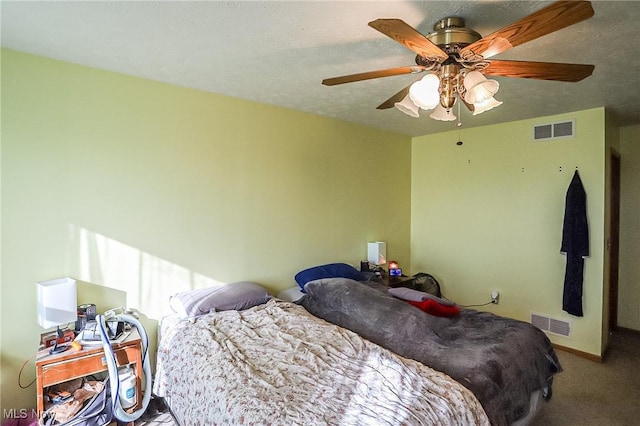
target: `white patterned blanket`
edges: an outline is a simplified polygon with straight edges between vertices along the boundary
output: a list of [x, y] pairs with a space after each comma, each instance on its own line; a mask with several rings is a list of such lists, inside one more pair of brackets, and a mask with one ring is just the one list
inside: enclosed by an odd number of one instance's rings
[[420, 363], [401, 357], [366, 340], [352, 332], [314, 317], [298, 305], [273, 299], [266, 304], [243, 311], [225, 311], [202, 316], [193, 322], [182, 320], [174, 322], [169, 329], [162, 330], [162, 339], [159, 345], [154, 394], [171, 398], [171, 407], [182, 426], [199, 425], [414, 425], [489, 425], [489, 421], [482, 407], [473, 394], [451, 378]]

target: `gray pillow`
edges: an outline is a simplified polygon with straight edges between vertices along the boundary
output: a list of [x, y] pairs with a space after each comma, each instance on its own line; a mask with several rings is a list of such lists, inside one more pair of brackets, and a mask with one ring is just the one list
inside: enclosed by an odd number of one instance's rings
[[291, 302], [295, 302], [301, 299], [304, 295], [299, 286], [295, 286], [284, 290], [277, 294], [277, 298], [282, 300]]
[[455, 306], [456, 304], [448, 300], [443, 299], [431, 294], [416, 290], [408, 288], [402, 287], [394, 287], [396, 288], [391, 288], [387, 291], [394, 296], [401, 299], [411, 301], [421, 302], [425, 300], [430, 299], [434, 300], [443, 305], [448, 306]]
[[187, 318], [191, 318], [212, 312], [228, 310], [240, 310], [247, 309], [260, 304], [266, 303], [271, 297], [267, 291], [263, 287], [256, 283], [252, 282], [238, 282], [223, 285], [223, 286], [198, 289], [180, 292], [170, 298], [170, 305], [172, 310], [182, 317]]

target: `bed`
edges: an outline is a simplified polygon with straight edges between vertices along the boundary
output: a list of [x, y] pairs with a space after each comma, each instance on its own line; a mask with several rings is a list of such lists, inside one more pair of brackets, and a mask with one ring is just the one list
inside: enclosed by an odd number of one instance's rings
[[[473, 393], [445, 374], [416, 361], [398, 355], [344, 328], [318, 318], [298, 304], [267, 297], [266, 301], [259, 298], [227, 310], [205, 306], [181, 308], [181, 313], [161, 320], [154, 390], [156, 395], [166, 398], [175, 417], [182, 426], [197, 425], [484, 425], [491, 424], [482, 406]], [[191, 298], [194, 303], [202, 294]]]
[[470, 309], [458, 309], [459, 313], [447, 317], [430, 314], [391, 294], [389, 287], [377, 282], [369, 281], [361, 282], [347, 277], [312, 279], [304, 285], [305, 294], [298, 302], [309, 312], [322, 319], [352, 331], [368, 340], [403, 356], [420, 362], [446, 374], [456, 380], [474, 393], [494, 426], [527, 424], [540, 406], [540, 397], [549, 398], [554, 374], [562, 370], [549, 339], [542, 331], [528, 323]]

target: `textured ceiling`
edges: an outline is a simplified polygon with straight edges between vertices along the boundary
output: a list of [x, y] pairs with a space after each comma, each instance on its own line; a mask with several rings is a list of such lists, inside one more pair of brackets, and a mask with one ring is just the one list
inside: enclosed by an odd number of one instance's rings
[[[435, 122], [425, 112], [421, 118], [412, 118], [395, 109], [381, 111], [374, 108], [418, 77], [414, 75], [398, 76], [328, 87], [321, 85], [323, 78], [414, 64], [414, 54], [398, 43], [369, 27], [367, 23], [378, 18], [400, 18], [424, 33], [431, 32], [434, 23], [443, 17], [458, 16], [465, 18], [468, 27], [486, 35], [551, 3], [544, 1], [329, 1], [265, 1], [153, 2], [149, 1], [0, 2], [2, 47], [102, 69], [341, 119], [409, 135], [421, 135], [455, 129], [455, 123]], [[497, 55], [494, 59], [508, 59], [595, 64], [593, 76], [577, 83], [570, 83], [496, 77], [501, 86], [496, 98], [505, 102], [502, 106], [475, 117], [463, 109], [461, 118], [464, 128], [605, 106], [619, 125], [640, 124], [640, 59], [637, 44], [640, 39], [640, 1], [593, 1], [595, 17]]]

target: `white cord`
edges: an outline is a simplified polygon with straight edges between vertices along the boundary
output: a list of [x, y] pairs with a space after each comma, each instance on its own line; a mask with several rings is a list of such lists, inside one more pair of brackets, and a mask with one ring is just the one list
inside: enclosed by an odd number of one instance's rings
[[142, 342], [142, 355], [143, 371], [145, 378], [145, 388], [141, 408], [131, 413], [127, 413], [123, 408], [119, 399], [120, 383], [117, 366], [114, 353], [108, 336], [105, 316], [101, 315], [95, 316], [99, 327], [109, 374], [112, 400], [113, 414], [117, 420], [124, 422], [133, 422], [142, 416], [148, 406], [151, 396], [151, 387], [152, 385], [150, 364], [148, 354], [148, 336], [142, 324], [136, 319], [128, 315], [115, 315], [110, 311], [109, 321], [122, 321], [131, 324], [137, 328]]

